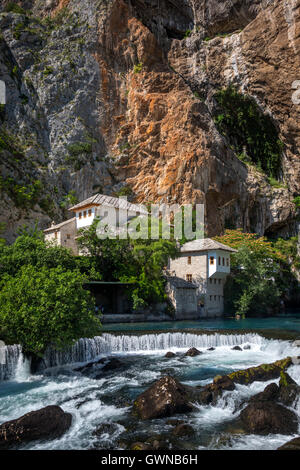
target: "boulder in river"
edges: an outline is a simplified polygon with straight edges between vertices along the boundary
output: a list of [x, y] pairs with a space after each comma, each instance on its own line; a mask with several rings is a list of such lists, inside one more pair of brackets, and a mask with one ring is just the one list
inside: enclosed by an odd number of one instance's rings
[[278, 398], [279, 392], [279, 388], [277, 384], [275, 383], [271, 383], [265, 387], [264, 391], [257, 394], [251, 397], [250, 402], [265, 401], [276, 401]]
[[194, 347], [190, 348], [185, 354], [185, 356], [187, 356], [194, 357], [202, 354], [203, 353]]
[[190, 401], [192, 387], [188, 387], [180, 383], [174, 378], [170, 376], [166, 376], [155, 382], [149, 389], [148, 389], [136, 398], [133, 405], [133, 413], [143, 419], [148, 419], [166, 417], [170, 416], [176, 413], [184, 413], [192, 410], [193, 406]]
[[242, 351], [242, 348], [239, 346], [235, 346], [231, 348], [231, 350], [240, 351]]
[[20, 444], [36, 440], [53, 439], [61, 436], [70, 428], [72, 420], [72, 416], [70, 413], [66, 413], [58, 406], [48, 406], [39, 410], [30, 412], [17, 419], [3, 423], [0, 427], [0, 449], [5, 449]]
[[227, 375], [223, 376], [219, 375], [214, 378], [213, 383], [207, 385], [203, 387], [199, 394], [199, 402], [203, 404], [216, 404], [218, 398], [222, 395], [224, 391], [233, 391], [235, 388], [235, 384]]
[[176, 356], [176, 354], [174, 352], [168, 351], [165, 355], [166, 358], [172, 358]]
[[278, 450], [300, 450], [300, 436], [289, 441], [277, 449]]
[[211, 347], [206, 350], [210, 351], [214, 351], [216, 349], [213, 347]]
[[286, 372], [282, 371], [281, 371], [280, 375], [279, 388], [279, 401], [283, 403], [284, 405], [289, 406], [290, 406], [295, 402], [296, 398], [300, 396], [300, 387]]
[[186, 423], [180, 423], [182, 424], [178, 424], [173, 430], [172, 433], [174, 436], [181, 437], [186, 436], [190, 436], [194, 434], [194, 430], [192, 426]]
[[298, 428], [298, 422], [297, 415], [292, 411], [279, 404], [268, 401], [256, 401], [251, 403], [240, 413], [240, 418], [247, 432], [257, 434], [293, 434], [297, 432]]

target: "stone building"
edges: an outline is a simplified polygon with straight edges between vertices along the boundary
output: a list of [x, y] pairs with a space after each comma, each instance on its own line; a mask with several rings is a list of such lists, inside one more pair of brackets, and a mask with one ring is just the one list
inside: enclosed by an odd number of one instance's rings
[[197, 312], [197, 286], [193, 283], [177, 277], [173, 276], [168, 278], [166, 290], [170, 301], [174, 308], [175, 315], [175, 319], [178, 320], [194, 319]]
[[[173, 260], [169, 259], [168, 270], [169, 275], [194, 284], [197, 289], [195, 294], [197, 299], [194, 314], [195, 318], [200, 317], [214, 317], [221, 316], [224, 312], [224, 285], [226, 278], [230, 272], [230, 254], [237, 251], [229, 247], [209, 238], [192, 241], [184, 244], [181, 248], [179, 257]], [[180, 302], [185, 302], [184, 295], [181, 299], [177, 296], [176, 308], [181, 312], [184, 307]]]

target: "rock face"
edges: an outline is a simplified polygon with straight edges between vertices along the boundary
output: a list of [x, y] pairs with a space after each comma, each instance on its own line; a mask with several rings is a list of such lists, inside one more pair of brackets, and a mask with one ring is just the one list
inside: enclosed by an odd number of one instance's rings
[[20, 444], [35, 440], [51, 439], [60, 437], [62, 435], [70, 428], [72, 420], [71, 414], [64, 412], [59, 406], [48, 406], [42, 409], [28, 413], [17, 419], [4, 423], [0, 427], [0, 449], [5, 449]]
[[188, 387], [185, 386], [180, 383], [174, 378], [170, 376], [166, 376], [157, 381], [148, 389], [136, 398], [133, 407], [133, 413], [143, 419], [151, 419], [171, 416], [171, 414], [188, 412], [192, 410], [193, 406], [190, 402], [191, 393]]
[[249, 404], [240, 414], [240, 418], [248, 433], [267, 434], [271, 433], [290, 434], [296, 433], [298, 429], [298, 421], [297, 416], [295, 413], [279, 404], [268, 401], [256, 401]]
[[[143, 0], [114, 0], [107, 2], [88, 0], [22, 0], [18, 3], [25, 11], [5, 11], [8, 1], [0, 0], [0, 79], [6, 82], [6, 106], [0, 110], [1, 139], [0, 152], [1, 196], [2, 206], [0, 221], [6, 222], [5, 237], [11, 241], [15, 236], [17, 227], [38, 218], [42, 229], [53, 220], [60, 221], [67, 216], [63, 208], [74, 195], [81, 200], [96, 192], [115, 194], [124, 186], [136, 201], [206, 203], [207, 236], [218, 234], [227, 226], [239, 227], [259, 233], [294, 234], [296, 210], [292, 201], [300, 191], [300, 170], [297, 89], [293, 100], [292, 83], [299, 79], [300, 35], [300, 1], [284, 2], [280, 0], [213, 1], [189, 0], [161, 1], [159, 7]], [[263, 114], [271, 116], [283, 144], [281, 184], [271, 185], [267, 177], [238, 158], [226, 137], [220, 134], [213, 119], [216, 108], [215, 92], [231, 83], [242, 93], [253, 98]]]

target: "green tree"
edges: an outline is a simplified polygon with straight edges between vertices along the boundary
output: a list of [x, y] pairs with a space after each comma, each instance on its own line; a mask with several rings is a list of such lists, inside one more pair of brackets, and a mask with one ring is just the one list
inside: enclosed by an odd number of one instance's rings
[[234, 262], [232, 268], [232, 276], [226, 285], [225, 292], [226, 303], [230, 310], [234, 309], [235, 313], [244, 316], [249, 312], [257, 314], [265, 314], [277, 304], [280, 297], [281, 292], [276, 282], [280, 269], [280, 265], [273, 258], [262, 257], [260, 253], [252, 251], [247, 245], [243, 245], [234, 256]]
[[4, 275], [3, 286], [0, 292], [0, 322], [4, 341], [11, 343], [17, 343], [21, 344], [25, 352], [41, 356], [49, 345], [59, 350], [72, 344], [81, 337], [92, 337], [99, 333], [101, 325], [99, 320], [95, 315], [94, 301], [90, 293], [82, 286], [86, 278], [77, 271], [64, 270], [60, 267], [50, 269], [43, 267], [38, 271], [35, 266], [28, 265], [21, 268], [15, 276]]

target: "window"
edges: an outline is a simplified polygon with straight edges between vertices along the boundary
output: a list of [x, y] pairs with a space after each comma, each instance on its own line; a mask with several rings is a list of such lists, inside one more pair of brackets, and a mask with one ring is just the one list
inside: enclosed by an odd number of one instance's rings
[[225, 258], [223, 257], [222, 261], [224, 262], [222, 263], [224, 267], [225, 265]]
[[212, 279], [210, 279], [210, 284], [212, 284]]
[[217, 279], [214, 279], [214, 284], [218, 283], [217, 282]]
[[192, 282], [192, 274], [187, 274], [186, 276], [186, 280], [189, 282]]
[[227, 262], [227, 267], [229, 267], [229, 259], [227, 257], [226, 264]]
[[82, 212], [79, 212], [79, 219], [83, 218], [82, 217]]
[[218, 260], [218, 264], [221, 265], [221, 258], [219, 256]]
[[188, 264], [191, 265], [191, 256], [188, 256]]
[[88, 217], [87, 216], [87, 211], [84, 211], [83, 214], [84, 218]]
[[210, 295], [210, 301], [212, 301], [212, 297], [214, 296]]
[[214, 265], [214, 260], [215, 258], [214, 257], [210, 257], [210, 265]]
[[58, 237], [58, 232], [56, 230], [55, 235], [55, 239], [59, 238]]
[[69, 240], [71, 238], [69, 233], [68, 235], [67, 233], [67, 239]]
[[88, 216], [90, 217], [92, 215], [92, 211], [90, 208], [88, 211]]
[[221, 279], [219, 279], [219, 284], [221, 284]]
[[216, 302], [217, 297], [215, 294], [214, 299]]

